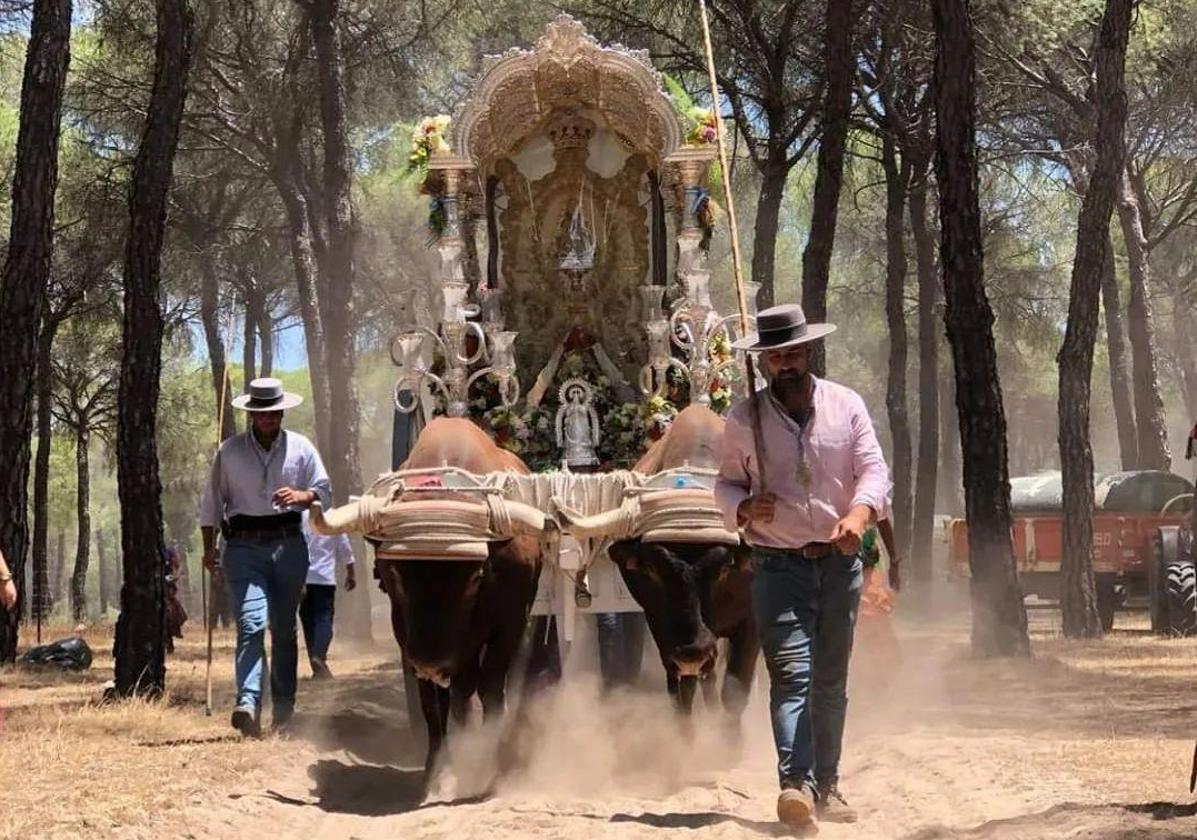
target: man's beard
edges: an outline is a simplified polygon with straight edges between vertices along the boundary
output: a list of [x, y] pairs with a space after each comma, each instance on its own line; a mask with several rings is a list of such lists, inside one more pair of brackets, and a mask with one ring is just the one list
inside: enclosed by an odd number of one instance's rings
[[786, 370], [778, 373], [772, 378], [772, 383], [781, 397], [797, 397], [806, 393], [809, 385], [810, 371], [802, 372], [794, 370]]

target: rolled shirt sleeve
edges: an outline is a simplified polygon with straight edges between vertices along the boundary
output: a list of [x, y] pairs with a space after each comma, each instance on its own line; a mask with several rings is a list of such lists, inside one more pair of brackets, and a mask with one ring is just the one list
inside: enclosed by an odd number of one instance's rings
[[727, 530], [734, 532], [739, 530], [737, 515], [740, 504], [751, 495], [752, 478], [748, 471], [747, 462], [751, 450], [746, 444], [743, 424], [733, 415], [728, 417], [721, 443], [720, 466], [714, 490], [715, 501], [724, 516], [724, 525]]
[[852, 416], [853, 473], [855, 481], [855, 488], [851, 506], [865, 505], [871, 508], [878, 520], [887, 515], [889, 506], [890, 482], [889, 470], [869, 415], [862, 399], [857, 395]]
[[308, 468], [307, 485], [306, 489], [315, 492], [323, 507], [327, 508], [332, 506], [331, 484], [319, 453], [314, 446], [309, 444], [307, 463]]

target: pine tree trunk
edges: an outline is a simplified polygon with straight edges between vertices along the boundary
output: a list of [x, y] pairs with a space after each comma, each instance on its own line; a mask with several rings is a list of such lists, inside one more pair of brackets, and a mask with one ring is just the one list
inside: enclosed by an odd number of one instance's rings
[[891, 520], [894, 530], [898, 553], [903, 557], [909, 554], [910, 545], [912, 508], [911, 488], [912, 456], [911, 434], [907, 401], [908, 338], [905, 316], [905, 288], [908, 265], [903, 224], [910, 173], [908, 164], [899, 165], [891, 132], [885, 132], [882, 138], [882, 153], [886, 182], [886, 202], [885, 229], [887, 252], [886, 259], [886, 314], [889, 338], [889, 352], [886, 403], [892, 442], [891, 452], [893, 491]]
[[124, 355], [122, 363], [117, 421], [118, 489], [121, 511], [121, 546], [124, 571], [120, 615], [115, 632], [115, 693], [159, 697], [165, 688], [163, 559], [165, 550], [156, 440], [156, 429], [163, 319], [159, 305], [161, 252], [165, 228], [167, 204], [186, 93], [191, 54], [193, 16], [188, 0], [156, 0], [157, 32], [153, 87], [143, 134], [133, 166], [129, 207], [130, 221], [125, 257]]
[[273, 359], [274, 345], [273, 320], [264, 299], [260, 308], [257, 327], [260, 343], [260, 366], [259, 375], [263, 377], [273, 377]]
[[90, 432], [84, 420], [76, 431], [77, 505], [77, 545], [75, 562], [71, 583], [72, 616], [77, 623], [87, 619], [86, 584], [90, 555], [91, 522], [89, 504], [90, 477], [89, 464], [89, 454]]
[[222, 440], [236, 433], [236, 420], [231, 402], [233, 395], [227, 368], [227, 355], [219, 325], [219, 285], [215, 269], [209, 261], [204, 261], [202, 278], [200, 311], [210, 365], [215, 404], [219, 413]]
[[786, 149], [777, 143], [771, 143], [769, 157], [761, 168], [761, 185], [757, 200], [751, 273], [752, 279], [761, 284], [758, 296], [759, 307], [763, 309], [775, 305], [775, 254], [786, 179], [790, 170], [786, 160]]
[[60, 529], [57, 533], [57, 550], [53, 583], [53, 590], [50, 605], [51, 612], [64, 597], [66, 560], [66, 530]]
[[48, 560], [48, 492], [52, 438], [52, 422], [51, 407], [53, 383], [51, 365], [53, 343], [59, 323], [56, 319], [44, 318], [39, 336], [36, 373], [37, 415], [37, 430], [38, 444], [34, 467], [32, 570], [33, 581], [33, 615], [44, 617]]
[[[802, 306], [807, 320], [814, 323], [826, 321], [827, 316], [827, 296], [830, 268], [835, 236], [855, 73], [853, 46], [854, 3], [850, 0], [828, 0], [826, 10], [824, 82], [825, 96], [809, 237], [803, 253]], [[822, 342], [814, 344], [811, 369], [818, 377], [825, 374], [825, 348]]]
[[1130, 279], [1130, 298], [1128, 308], [1128, 330], [1132, 354], [1132, 378], [1137, 421], [1139, 469], [1170, 470], [1171, 456], [1168, 443], [1166, 418], [1160, 390], [1154, 326], [1150, 297], [1151, 283], [1146, 241], [1138, 201], [1123, 172], [1118, 206], [1119, 216], [1126, 246]]
[[[0, 283], [0, 332], [5, 350], [0, 355], [0, 511], [0, 549], [9, 564], [18, 591], [23, 594], [29, 536], [27, 513], [33, 390], [39, 325], [44, 309], [53, 242], [54, 202], [58, 171], [58, 149], [63, 90], [69, 64], [69, 46], [72, 6], [70, 0], [34, 0], [21, 92], [19, 124], [13, 177], [11, 223], [3, 277]], [[0, 664], [15, 660], [20, 610], [0, 612]]]
[[[317, 286], [317, 263], [314, 250], [312, 229], [307, 208], [307, 200], [294, 181], [294, 171], [275, 171], [274, 182], [280, 194], [288, 221], [288, 236], [307, 354], [309, 375], [313, 397], [313, 410], [318, 449], [323, 454], [331, 453], [330, 432], [330, 398], [325, 335]], [[296, 168], [293, 162], [287, 170]]]
[[1106, 234], [1106, 256], [1103, 262], [1101, 288], [1108, 346], [1110, 386], [1119, 442], [1120, 462], [1123, 470], [1137, 469], [1138, 459], [1138, 441], [1127, 359], [1127, 349], [1116, 269], [1113, 243], [1107, 229]]
[[[246, 282], [244, 294], [243, 341], [243, 393], [248, 393], [251, 382], [258, 377], [256, 370], [257, 350], [256, 342], [257, 332], [259, 296], [248, 278], [244, 278]], [[248, 427], [248, 415], [246, 419]]]
[[101, 615], [106, 617], [109, 604], [109, 579], [108, 561], [104, 536], [102, 529], [96, 529], [95, 538], [97, 562], [98, 590]]
[[1061, 568], [1061, 606], [1064, 635], [1071, 638], [1098, 638], [1102, 635], [1093, 570], [1094, 467], [1090, 436], [1090, 410], [1093, 357], [1097, 333], [1102, 276], [1109, 258], [1109, 227], [1124, 163], [1127, 101], [1124, 83], [1124, 62], [1134, 0], [1107, 0], [1093, 59], [1096, 75], [1095, 112], [1097, 116], [1095, 139], [1096, 161], [1080, 210], [1065, 337], [1059, 353], [1058, 432], [1063, 489], [1063, 554]]
[[[335, 502], [344, 505], [350, 495], [360, 491], [359, 412], [355, 375], [356, 359], [356, 335], [354, 316], [354, 249], [357, 232], [351, 193], [352, 160], [347, 127], [343, 58], [338, 27], [340, 0], [302, 0], [308, 11], [320, 87], [320, 108], [324, 145], [323, 188], [323, 216], [327, 238], [320, 298], [325, 305], [323, 312], [330, 402], [329, 470]], [[350, 601], [350, 613], [346, 628], [350, 636], [368, 641], [371, 635], [368, 596]]]
[[938, 129], [936, 167], [940, 198], [941, 258], [944, 281], [947, 331], [953, 350], [963, 462], [966, 511], [969, 533], [972, 609], [972, 648], [980, 656], [1030, 654], [1026, 614], [1013, 556], [1005, 415], [992, 330], [994, 318], [984, 288], [975, 131], [975, 53], [973, 29], [967, 0], [931, 0], [936, 37], [935, 102]]
[[910, 223], [915, 246], [918, 276], [919, 410], [918, 464], [912, 529], [911, 574], [916, 581], [926, 583], [932, 581], [933, 565], [934, 518], [939, 477], [940, 416], [939, 395], [939, 346], [942, 327], [937, 315], [939, 297], [934, 252], [934, 239], [928, 228], [927, 193], [927, 162], [916, 161], [912, 167], [916, 173], [909, 194]]

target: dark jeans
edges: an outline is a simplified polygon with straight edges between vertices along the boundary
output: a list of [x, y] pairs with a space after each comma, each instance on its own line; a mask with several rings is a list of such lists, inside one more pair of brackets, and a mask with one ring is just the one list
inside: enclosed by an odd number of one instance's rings
[[779, 780], [783, 786], [836, 784], [847, 706], [847, 677], [855, 624], [863, 582], [862, 565], [858, 557], [834, 554], [818, 559], [807, 559], [795, 552], [758, 548], [753, 551], [755, 566], [752, 593], [756, 620], [771, 684], [770, 705], [773, 731], [778, 754]]
[[308, 652], [309, 660], [325, 661], [333, 637], [336, 585], [307, 584], [299, 609], [299, 615]]
[[641, 670], [645, 632], [645, 619], [640, 613], [601, 613], [596, 615], [596, 620], [600, 667], [604, 688], [610, 689], [619, 686], [633, 686], [638, 680]]

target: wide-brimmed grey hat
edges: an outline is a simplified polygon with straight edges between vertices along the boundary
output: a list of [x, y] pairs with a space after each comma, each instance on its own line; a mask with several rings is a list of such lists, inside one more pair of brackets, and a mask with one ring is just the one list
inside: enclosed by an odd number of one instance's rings
[[757, 315], [756, 322], [757, 331], [732, 343], [733, 348], [753, 352], [781, 349], [814, 341], [823, 338], [836, 330], [836, 325], [828, 323], [808, 323], [800, 304], [783, 304], [760, 311]]
[[249, 412], [262, 412], [279, 411], [295, 407], [302, 403], [302, 397], [296, 394], [284, 391], [280, 379], [266, 377], [253, 380], [249, 386], [249, 393], [232, 399], [232, 407]]

